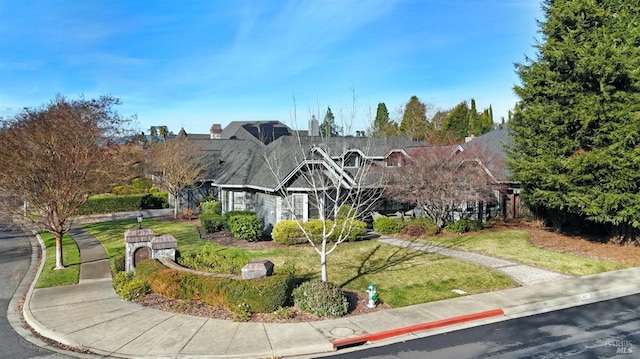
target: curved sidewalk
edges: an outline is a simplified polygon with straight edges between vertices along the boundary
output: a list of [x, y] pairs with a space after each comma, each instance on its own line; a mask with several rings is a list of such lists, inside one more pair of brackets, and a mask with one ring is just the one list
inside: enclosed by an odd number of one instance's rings
[[406, 240], [385, 236], [378, 238], [379, 242], [400, 247], [432, 253], [455, 258], [475, 263], [497, 270], [510, 277], [523, 286], [571, 278], [572, 276], [565, 274], [519, 263], [503, 259], [472, 252], [457, 250], [425, 243]]
[[640, 276], [640, 268], [633, 268], [584, 277], [552, 281], [494, 292], [459, 297], [452, 299], [340, 318], [315, 322], [277, 324], [273, 323], [240, 323], [192, 316], [157, 310], [121, 300], [110, 285], [111, 277], [105, 252], [97, 239], [80, 228], [70, 233], [78, 243], [81, 254], [81, 282], [76, 285], [31, 290], [24, 305], [23, 311], [26, 321], [42, 335], [64, 344], [89, 351], [102, 357], [169, 358], [195, 357], [208, 358], [259, 358], [316, 355], [352, 345], [369, 342], [384, 343], [406, 340], [476, 325], [638, 293], [638, 284], [628, 279]]

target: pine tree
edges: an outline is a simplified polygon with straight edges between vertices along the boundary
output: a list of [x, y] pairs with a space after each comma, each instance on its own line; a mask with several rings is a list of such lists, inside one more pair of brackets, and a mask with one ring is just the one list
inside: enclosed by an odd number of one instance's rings
[[520, 100], [508, 125], [513, 131], [509, 165], [516, 181], [521, 181], [523, 200], [553, 221], [556, 226], [561, 226], [568, 216], [602, 224], [611, 228], [618, 239], [635, 241], [640, 230], [640, 73], [637, 68], [640, 61], [640, 7], [636, 1], [546, 0], [543, 4], [545, 19], [539, 23], [543, 41], [536, 45], [537, 57], [515, 65], [522, 83], [514, 89]]
[[400, 133], [412, 140], [424, 140], [427, 136], [430, 129], [430, 125], [427, 119], [426, 113], [427, 109], [425, 104], [420, 101], [417, 96], [412, 96], [405, 107], [399, 129]]
[[339, 136], [343, 129], [337, 125], [335, 121], [335, 118], [329, 106], [328, 107], [323, 121], [319, 127], [320, 135], [323, 137], [328, 137]]
[[444, 121], [444, 130], [452, 135], [453, 138], [457, 141], [463, 140], [468, 133], [469, 125], [469, 114], [470, 110], [466, 101], [463, 101], [451, 109], [448, 115]]

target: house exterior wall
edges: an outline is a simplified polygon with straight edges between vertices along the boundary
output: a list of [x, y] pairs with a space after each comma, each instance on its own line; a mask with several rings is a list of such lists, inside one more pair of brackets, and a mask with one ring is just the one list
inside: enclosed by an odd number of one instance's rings
[[277, 196], [267, 194], [263, 193], [255, 193], [255, 211], [259, 217], [263, 220], [264, 229], [265, 233], [270, 234], [273, 228], [277, 222], [276, 212], [276, 208]]

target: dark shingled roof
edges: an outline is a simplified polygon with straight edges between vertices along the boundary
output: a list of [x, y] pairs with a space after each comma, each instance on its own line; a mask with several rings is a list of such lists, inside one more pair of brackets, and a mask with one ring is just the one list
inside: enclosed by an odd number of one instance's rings
[[[315, 147], [320, 148], [331, 157], [335, 159], [355, 151], [369, 158], [383, 160], [390, 151], [400, 149], [410, 153], [412, 148], [428, 146], [427, 142], [411, 141], [404, 137], [376, 138], [341, 136], [327, 138], [306, 136], [297, 136], [297, 133], [278, 121], [264, 122], [243, 122], [238, 121], [230, 123], [223, 131], [222, 139], [211, 139], [210, 134], [188, 134], [182, 129], [178, 136], [185, 136], [201, 150], [207, 152], [212, 165], [206, 178], [223, 187], [249, 187], [267, 190], [273, 190], [299, 166], [303, 159], [318, 159], [320, 154], [311, 155], [311, 149]], [[501, 143], [509, 143], [508, 130], [504, 126], [479, 137], [461, 146], [470, 149], [482, 143], [504, 160], [505, 153]], [[508, 169], [498, 175], [498, 180], [506, 180], [508, 176]], [[276, 136], [258, 138], [265, 131], [271, 131]]]

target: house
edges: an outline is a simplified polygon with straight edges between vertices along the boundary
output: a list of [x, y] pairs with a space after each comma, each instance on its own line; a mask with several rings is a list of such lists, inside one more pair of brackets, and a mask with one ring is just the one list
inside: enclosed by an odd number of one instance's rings
[[[223, 212], [241, 210], [256, 212], [262, 218], [267, 234], [279, 220], [296, 218], [301, 219], [320, 218], [321, 214], [331, 212], [331, 199], [312, 195], [319, 187], [340, 185], [344, 190], [381, 191], [380, 185], [376, 185], [377, 177], [370, 173], [356, 182], [362, 168], [384, 168], [401, 166], [413, 148], [427, 146], [425, 142], [411, 141], [403, 137], [381, 138], [367, 138], [363, 136], [320, 137], [315, 131], [295, 131], [277, 121], [261, 122], [232, 122], [223, 129], [220, 125], [213, 125], [209, 134], [189, 134], [183, 128], [177, 136], [186, 138], [201, 151], [205, 151], [212, 165], [198, 186], [187, 192], [181, 202], [193, 207], [205, 196], [212, 196], [222, 203]], [[372, 209], [382, 213], [391, 213], [401, 210], [410, 210], [408, 206], [379, 197]], [[486, 140], [481, 136], [469, 143], [458, 147], [459, 151], [481, 144]], [[509, 185], [500, 173], [495, 175], [497, 185]], [[497, 196], [508, 193], [500, 188]]]

